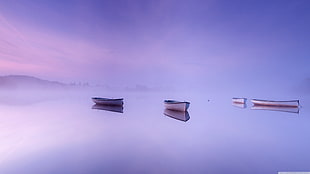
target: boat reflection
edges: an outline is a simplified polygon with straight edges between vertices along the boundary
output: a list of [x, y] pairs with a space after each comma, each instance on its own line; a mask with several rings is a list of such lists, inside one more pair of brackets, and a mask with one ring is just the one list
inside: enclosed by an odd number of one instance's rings
[[238, 103], [234, 102], [231, 104], [235, 107], [242, 108], [243, 109], [247, 107], [246, 103]]
[[187, 121], [190, 119], [189, 113], [187, 111], [183, 112], [181, 111], [177, 111], [166, 109], [164, 111], [164, 115], [165, 115], [172, 118], [182, 121], [186, 122]]
[[102, 110], [114, 112], [123, 113], [123, 106], [119, 106], [107, 105], [102, 105], [96, 104], [92, 106], [92, 109]]
[[255, 105], [250, 108], [253, 110], [262, 110], [277, 111], [283, 112], [296, 113], [298, 114], [299, 112], [299, 107], [291, 107], [271, 106]]

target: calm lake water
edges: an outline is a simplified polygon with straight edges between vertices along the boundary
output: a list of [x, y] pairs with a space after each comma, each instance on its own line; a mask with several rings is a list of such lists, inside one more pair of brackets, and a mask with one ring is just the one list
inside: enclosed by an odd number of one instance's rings
[[[236, 96], [229, 93], [214, 93], [192, 92], [188, 93], [174, 92], [130, 92], [122, 93], [104, 92], [98, 90], [84, 90], [72, 92], [2, 92], [0, 102], [0, 173], [11, 174], [31, 174], [38, 173], [42, 174], [69, 173], [79, 174], [102, 173], [234, 173], [248, 173], [275, 174], [279, 171], [310, 171], [310, 125], [309, 96], [291, 93], [285, 96], [277, 94], [255, 94], [243, 93], [247, 96]], [[245, 109], [232, 105], [231, 97], [240, 97], [270, 99], [300, 99], [301, 107], [298, 113], [262, 110], [253, 110], [249, 100]], [[187, 100], [192, 102], [188, 112], [190, 119], [185, 122], [164, 115], [163, 99], [172, 99]], [[124, 97], [124, 104], [123, 113], [97, 109], [93, 108], [92, 96], [113, 97]]]

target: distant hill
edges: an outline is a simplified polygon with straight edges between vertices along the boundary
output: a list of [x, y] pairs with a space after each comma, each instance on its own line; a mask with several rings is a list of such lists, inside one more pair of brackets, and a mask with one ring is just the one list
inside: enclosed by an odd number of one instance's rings
[[61, 88], [66, 86], [66, 85], [62, 83], [54, 81], [43, 80], [35, 77], [22, 75], [10, 75], [6, 76], [0, 76], [0, 89], [42, 89]]

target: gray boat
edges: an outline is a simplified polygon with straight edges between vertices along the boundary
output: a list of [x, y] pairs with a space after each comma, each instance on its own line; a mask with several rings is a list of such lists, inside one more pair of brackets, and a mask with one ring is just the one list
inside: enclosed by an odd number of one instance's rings
[[187, 111], [188, 107], [189, 109], [190, 102], [188, 102], [184, 101], [184, 102], [172, 100], [166, 100], [165, 99], [164, 104], [166, 108], [166, 109], [178, 111], [183, 111], [183, 112]]
[[93, 97], [92, 99], [94, 103], [98, 104], [99, 105], [109, 105], [118, 106], [122, 106], [123, 104], [123, 98], [119, 98], [115, 99], [107, 98]]
[[234, 103], [245, 104], [247, 99], [245, 98], [232, 98], [232, 102]]
[[251, 100], [254, 105], [272, 106], [285, 107], [299, 107], [299, 100], [293, 100], [281, 101], [265, 100], [253, 99]]

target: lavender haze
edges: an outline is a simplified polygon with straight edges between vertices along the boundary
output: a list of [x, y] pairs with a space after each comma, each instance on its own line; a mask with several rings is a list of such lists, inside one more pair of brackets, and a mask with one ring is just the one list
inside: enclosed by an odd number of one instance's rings
[[[144, 173], [177, 174], [201, 173], [262, 174], [289, 172], [310, 172], [310, 144], [310, 58], [310, 0], [304, 0], [130, 0], [0, 0], [0, 174], [43, 174]], [[300, 106], [295, 108], [255, 106], [250, 100], [254, 98], [270, 100], [299, 100]], [[167, 99], [191, 102], [187, 113], [166, 111], [163, 101]], [[124, 98], [124, 106], [98, 106], [92, 101], [92, 97]], [[240, 106], [231, 102], [233, 97], [247, 98], [246, 103]]]
[[306, 0], [245, 1], [241, 0], [231, 1], [196, 0], [192, 1], [182, 0], [158, 0], [136, 1], [120, 0], [106, 1], [96, 0], [90, 1], [78, 0], [56, 1], [42, 0], [19, 0], [15, 1], [7, 0], [2, 0], [0, 8], [0, 74], [4, 75], [15, 74], [24, 74], [63, 82], [82, 81], [93, 83], [127, 86], [139, 84], [149, 86], [157, 86], [188, 87], [199, 86], [203, 88], [207, 86], [223, 86], [239, 84], [256, 85], [272, 81], [274, 85], [283, 84], [301, 84], [310, 77], [309, 63], [310, 27], [310, 2]]

